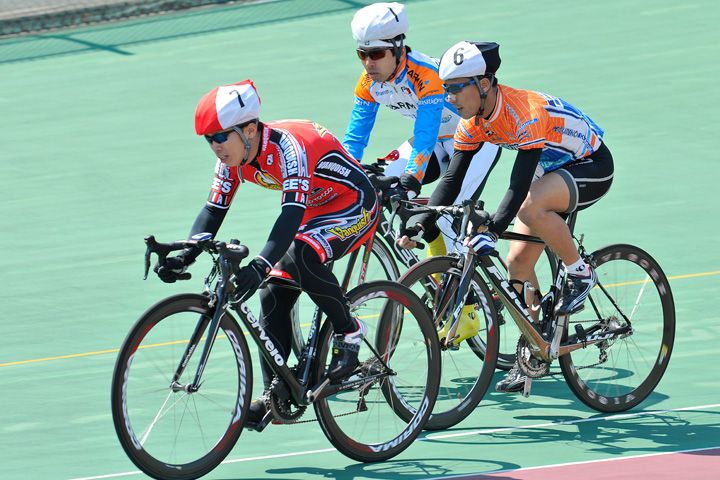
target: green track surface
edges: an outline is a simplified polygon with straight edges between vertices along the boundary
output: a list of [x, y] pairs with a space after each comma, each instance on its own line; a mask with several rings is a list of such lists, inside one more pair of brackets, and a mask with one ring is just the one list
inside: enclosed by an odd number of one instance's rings
[[[361, 70], [350, 31], [352, 15], [367, 2], [320, 0], [280, 0], [263, 3], [211, 8], [85, 28], [0, 40], [0, 295], [3, 313], [0, 351], [0, 479], [55, 479], [106, 478], [137, 471], [121, 450], [112, 426], [109, 391], [116, 351], [136, 317], [158, 300], [173, 293], [200, 290], [207, 263], [196, 264], [192, 281], [167, 286], [154, 277], [141, 281], [145, 234], [167, 241], [184, 237], [208, 195], [215, 158], [193, 129], [193, 109], [202, 95], [218, 85], [253, 79], [263, 101], [262, 119], [309, 118], [343, 136], [353, 103], [353, 89]], [[720, 61], [719, 7], [717, 1], [531, 1], [407, 0], [410, 29], [407, 43], [417, 50], [436, 57], [459, 40], [493, 40], [501, 45], [500, 83], [554, 94], [578, 106], [603, 128], [616, 163], [615, 183], [606, 198], [580, 216], [577, 228], [590, 250], [612, 243], [633, 243], [653, 254], [670, 278], [676, 302], [678, 330], [670, 368], [654, 394], [628, 417], [605, 418], [578, 402], [558, 377], [535, 382], [531, 398], [490, 393], [471, 417], [451, 430], [424, 435], [399, 457], [383, 464], [358, 465], [333, 450], [316, 423], [244, 433], [226, 463], [205, 478], [216, 479], [415, 479], [720, 446], [720, 375], [716, 366], [720, 340], [720, 258], [716, 249], [720, 175], [717, 148]], [[240, 189], [218, 237], [236, 237], [258, 253], [280, 208], [277, 193], [246, 184]], [[383, 155], [411, 135], [412, 124], [389, 111], [381, 111], [367, 153], [368, 158]], [[496, 205], [507, 186], [513, 155], [505, 152], [483, 196], [489, 209]]]

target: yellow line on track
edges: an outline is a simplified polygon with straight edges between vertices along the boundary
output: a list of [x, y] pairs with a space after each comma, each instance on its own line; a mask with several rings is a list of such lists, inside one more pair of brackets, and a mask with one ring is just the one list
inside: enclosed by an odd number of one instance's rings
[[[1, 367], [41, 362], [64, 359], [73, 358], [110, 353], [115, 353], [119, 351], [119, 349], [114, 349], [112, 350], [108, 350], [75, 354], [52, 357], [20, 361], [0, 364]], [[714, 271], [712, 272], [708, 272], [668, 277], [668, 280], [673, 280], [720, 274], [720, 271]], [[169, 345], [175, 343], [182, 343], [186, 341], [180, 341], [176, 342], [171, 342], [164, 344], [150, 345], [139, 348], [147, 348], [152, 346]], [[632, 283], [643, 283], [643, 280], [635, 282], [629, 282]]]

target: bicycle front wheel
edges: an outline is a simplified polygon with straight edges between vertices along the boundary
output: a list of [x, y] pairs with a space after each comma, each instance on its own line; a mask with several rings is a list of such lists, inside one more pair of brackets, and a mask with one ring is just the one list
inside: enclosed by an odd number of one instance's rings
[[[460, 422], [472, 413], [483, 397], [491, 383], [496, 365], [499, 345], [499, 336], [496, 319], [496, 310], [490, 293], [483, 278], [474, 272], [469, 286], [480, 328], [477, 334], [456, 346], [442, 349], [442, 368], [439, 394], [432, 414], [425, 426], [426, 429], [441, 429], [448, 428]], [[408, 286], [418, 295], [433, 314], [433, 320], [436, 330], [440, 330], [445, 323], [451, 320], [462, 270], [458, 263], [459, 258], [451, 256], [435, 256], [414, 265], [400, 280], [402, 284]]]
[[193, 479], [205, 475], [218, 465], [232, 449], [241, 433], [252, 390], [251, 358], [243, 332], [228, 312], [222, 318], [219, 332], [203, 371], [199, 389], [191, 389], [205, 342], [205, 336], [214, 312], [204, 295], [184, 294], [167, 298], [152, 307], [140, 317], [126, 338], [120, 350], [113, 375], [111, 401], [114, 426], [122, 447], [133, 463], [149, 476], [159, 479]]
[[632, 329], [630, 333], [576, 350], [559, 358], [561, 369], [570, 389], [585, 405], [602, 412], [621, 412], [636, 406], [651, 394], [664, 374], [672, 352], [675, 333], [675, 311], [672, 293], [667, 278], [656, 261], [644, 251], [631, 245], [611, 245], [591, 254], [597, 265], [598, 285], [592, 290], [585, 302], [585, 310], [570, 317], [571, 323], [581, 323], [586, 330], [594, 325], [600, 327], [597, 334], [620, 328], [627, 324], [625, 317], [631, 321]]
[[[386, 460], [400, 453], [411, 444], [420, 433], [432, 409], [437, 395], [440, 372], [439, 348], [429, 314], [418, 298], [406, 287], [390, 281], [376, 281], [361, 285], [349, 292], [351, 314], [362, 320], [368, 327], [368, 333], [360, 351], [360, 369], [344, 383], [349, 386], [336, 394], [319, 400], [313, 404], [322, 429], [330, 441], [340, 452], [357, 461], [374, 462]], [[317, 378], [322, 378], [331, 355], [332, 341], [332, 329], [327, 321], [321, 333], [317, 364]], [[371, 381], [358, 384], [353, 382], [364, 379]]]

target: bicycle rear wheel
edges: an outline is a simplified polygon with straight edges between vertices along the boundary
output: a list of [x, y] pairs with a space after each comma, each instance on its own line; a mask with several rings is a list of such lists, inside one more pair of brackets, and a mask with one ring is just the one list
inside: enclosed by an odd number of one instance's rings
[[[443, 348], [441, 352], [442, 358], [442, 370], [440, 380], [440, 391], [432, 414], [424, 428], [433, 430], [448, 428], [460, 422], [472, 413], [485, 394], [491, 382], [496, 365], [499, 341], [495, 307], [490, 293], [483, 278], [474, 272], [470, 285], [476, 302], [476, 313], [480, 320], [480, 329], [476, 335], [463, 342], [456, 348]], [[401, 283], [410, 287], [422, 300], [432, 313], [436, 330], [440, 330], [443, 324], [451, 319], [456, 291], [463, 270], [458, 265], [459, 257], [449, 256], [435, 256], [418, 263], [401, 277]], [[437, 292], [437, 287], [427, 287], [434, 284], [433, 276], [441, 280], [441, 287], [450, 291], [451, 304], [439, 315], [441, 293]]]
[[[193, 479], [207, 474], [229, 454], [241, 433], [252, 390], [252, 377], [250, 353], [242, 331], [228, 312], [222, 317], [221, 327], [203, 372], [201, 386], [196, 392], [189, 392], [179, 388], [171, 388], [171, 384], [189, 385], [193, 382], [213, 312], [205, 295], [183, 294], [167, 298], [147, 310], [132, 327], [119, 352], [112, 380], [112, 413], [116, 432], [123, 448], [133, 463], [149, 476], [159, 479]], [[182, 376], [173, 378], [183, 363]]]
[[593, 253], [599, 284], [591, 292], [585, 303], [585, 310], [571, 317], [571, 323], [581, 323], [585, 329], [598, 324], [602, 327], [597, 334], [616, 329], [627, 324], [621, 312], [630, 320], [633, 330], [628, 334], [577, 350], [559, 358], [561, 369], [570, 389], [585, 405], [602, 412], [620, 412], [634, 407], [650, 395], [661, 379], [666, 369], [672, 352], [675, 333], [675, 311], [673, 298], [668, 280], [658, 264], [651, 256], [639, 248], [629, 245], [610, 245]]
[[[377, 281], [363, 284], [348, 293], [351, 312], [368, 325], [368, 333], [360, 352], [361, 368], [344, 383], [349, 386], [336, 394], [316, 401], [314, 405], [319, 422], [328, 439], [340, 452], [353, 459], [363, 462], [378, 462], [394, 457], [410, 445], [420, 433], [432, 409], [437, 395], [440, 372], [439, 348], [429, 314], [418, 298], [407, 287], [388, 281]], [[326, 321], [321, 333], [319, 351], [316, 360], [318, 378], [322, 378], [331, 356], [332, 328]], [[375, 378], [375, 380], [350, 387], [352, 381]], [[387, 376], [387, 366], [392, 372]]]

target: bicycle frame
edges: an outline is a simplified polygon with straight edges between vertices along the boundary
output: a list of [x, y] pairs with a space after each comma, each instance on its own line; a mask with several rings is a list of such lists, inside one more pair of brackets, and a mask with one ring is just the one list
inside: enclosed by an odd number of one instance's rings
[[[475, 255], [475, 263], [484, 274], [484, 277], [490, 281], [521, 332], [528, 342], [533, 355], [540, 360], [549, 363], [561, 356], [581, 348], [604, 341], [612, 337], [632, 331], [631, 322], [599, 281], [597, 285], [619, 312], [627, 324], [619, 329], [607, 331], [597, 335], [581, 332], [572, 340], [561, 343], [566, 334], [568, 323], [568, 316], [555, 316], [553, 312], [555, 303], [562, 290], [564, 274], [561, 260], [557, 259], [557, 273], [553, 285], [542, 301], [544, 319], [540, 324], [536, 323], [528, 311], [525, 302], [493, 262], [490, 255]], [[505, 238], [524, 242], [544, 244], [538, 237], [516, 233], [512, 233]], [[580, 239], [578, 251], [582, 258], [592, 264], [592, 259], [586, 254]], [[568, 224], [572, 233], [576, 220], [576, 211], [568, 217]]]

